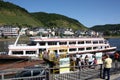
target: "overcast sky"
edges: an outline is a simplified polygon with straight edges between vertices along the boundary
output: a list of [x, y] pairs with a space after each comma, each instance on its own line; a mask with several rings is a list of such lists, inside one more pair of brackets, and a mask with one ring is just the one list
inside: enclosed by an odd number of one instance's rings
[[95, 25], [113, 24], [119, 24], [120, 22], [120, 0], [3, 0], [5, 1], [12, 2], [12, 3], [17, 5], [21, 7], [26, 9], [29, 12], [40, 12], [55, 13], [67, 16], [71, 18], [73, 18], [77, 20], [87, 27], [91, 27]]

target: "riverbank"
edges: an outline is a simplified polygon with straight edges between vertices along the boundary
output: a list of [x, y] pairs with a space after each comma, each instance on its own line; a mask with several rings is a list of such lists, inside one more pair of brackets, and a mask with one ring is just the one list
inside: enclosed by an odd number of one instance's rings
[[120, 38], [120, 36], [102, 36], [105, 38]]
[[[0, 41], [14, 41], [18, 38], [16, 37], [11, 37], [7, 38], [0, 38]], [[29, 37], [27, 36], [23, 36], [18, 39], [20, 40], [26, 40], [27, 41], [28, 40], [29, 42]]]
[[[16, 37], [10, 37], [6, 38], [0, 38], [0, 41], [12, 41], [10, 40], [14, 41], [18, 38]], [[24, 40], [29, 41], [29, 37], [27, 36], [22, 36], [18, 39], [20, 40]], [[102, 36], [106, 39], [111, 38], [120, 38], [120, 36]]]

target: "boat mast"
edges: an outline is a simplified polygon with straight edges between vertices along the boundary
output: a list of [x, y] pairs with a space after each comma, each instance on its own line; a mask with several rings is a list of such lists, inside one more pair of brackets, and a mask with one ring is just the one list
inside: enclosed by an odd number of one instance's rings
[[14, 44], [15, 47], [20, 37], [22, 30], [23, 29], [21, 29], [17, 38]]

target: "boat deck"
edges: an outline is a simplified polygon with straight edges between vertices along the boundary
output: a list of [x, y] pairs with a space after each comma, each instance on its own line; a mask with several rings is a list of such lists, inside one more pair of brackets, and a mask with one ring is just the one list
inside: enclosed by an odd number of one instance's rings
[[15, 60], [13, 59], [18, 60], [22, 59], [20, 60], [25, 59], [29, 59], [29, 57], [25, 56], [19, 57], [21, 56], [16, 56], [4, 55], [0, 55], [0, 60]]

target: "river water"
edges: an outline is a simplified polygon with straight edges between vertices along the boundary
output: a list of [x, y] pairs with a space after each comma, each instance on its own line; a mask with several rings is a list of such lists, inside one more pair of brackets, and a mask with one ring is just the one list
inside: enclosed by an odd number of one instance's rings
[[[11, 44], [12, 44], [16, 41], [0, 41], [0, 52], [8, 51], [8, 45]], [[120, 50], [120, 38], [110, 38], [106, 39], [108, 40], [111, 46], [113, 46], [117, 47], [117, 50]], [[17, 43], [27, 43], [29, 41], [20, 41]]]
[[109, 42], [111, 46], [113, 46], [117, 47], [117, 50], [120, 50], [120, 38], [110, 38], [106, 40], [110, 41]]

